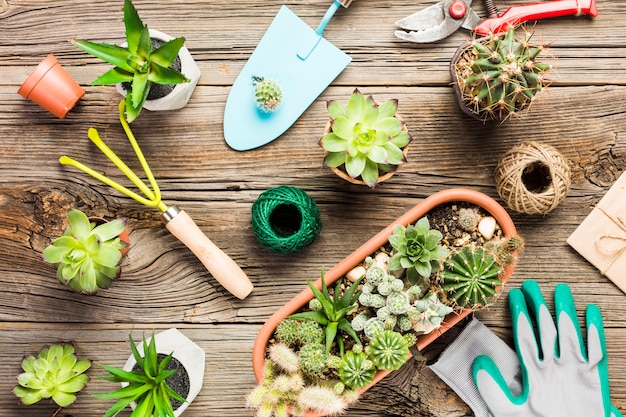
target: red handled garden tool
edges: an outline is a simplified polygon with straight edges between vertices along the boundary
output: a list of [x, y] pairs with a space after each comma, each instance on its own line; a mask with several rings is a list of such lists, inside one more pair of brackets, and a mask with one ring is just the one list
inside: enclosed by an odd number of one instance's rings
[[150, 207], [157, 207], [162, 213], [162, 219], [167, 229], [193, 252], [218, 282], [227, 290], [238, 298], [243, 299], [252, 291], [253, 286], [247, 276], [236, 263], [212, 242], [198, 227], [188, 214], [173, 205], [168, 207], [161, 199], [160, 189], [140, 148], [124, 116], [125, 102], [121, 101], [119, 107], [120, 121], [128, 137], [130, 143], [148, 179], [150, 187], [142, 180], [102, 141], [96, 129], [90, 128], [87, 135], [91, 140], [127, 177], [146, 197], [140, 195], [73, 159], [63, 155], [58, 161], [63, 165], [70, 165], [75, 167], [141, 203]]
[[439, 41], [447, 37], [462, 27], [482, 36], [506, 32], [511, 27], [527, 21], [571, 15], [587, 15], [593, 17], [597, 16], [598, 12], [595, 0], [556, 0], [508, 7], [502, 14], [498, 14], [497, 8], [492, 0], [484, 0], [488, 10], [489, 18], [481, 19], [471, 7], [472, 0], [443, 0], [429, 7], [404, 18], [396, 22], [396, 26], [402, 29], [394, 32], [397, 37], [408, 41], [419, 43], [427, 43]]

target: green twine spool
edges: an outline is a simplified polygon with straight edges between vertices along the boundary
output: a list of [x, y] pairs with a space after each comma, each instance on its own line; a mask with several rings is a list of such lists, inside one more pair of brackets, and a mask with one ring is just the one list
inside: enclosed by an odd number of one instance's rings
[[261, 194], [252, 206], [252, 216], [251, 223], [254, 234], [262, 246], [272, 252], [279, 254], [291, 254], [301, 250], [312, 243], [319, 234], [322, 226], [319, 211], [315, 202], [307, 193], [300, 189], [288, 186], [280, 186], [266, 190]]

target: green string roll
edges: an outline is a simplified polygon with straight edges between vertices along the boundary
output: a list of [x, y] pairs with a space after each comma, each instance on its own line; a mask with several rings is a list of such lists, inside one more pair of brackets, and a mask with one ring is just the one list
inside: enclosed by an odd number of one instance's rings
[[312, 243], [321, 231], [322, 226], [319, 211], [315, 202], [307, 193], [300, 189], [284, 185], [269, 189], [261, 194], [252, 206], [252, 216], [251, 223], [254, 234], [262, 246], [272, 252], [279, 254], [291, 254], [301, 250]]

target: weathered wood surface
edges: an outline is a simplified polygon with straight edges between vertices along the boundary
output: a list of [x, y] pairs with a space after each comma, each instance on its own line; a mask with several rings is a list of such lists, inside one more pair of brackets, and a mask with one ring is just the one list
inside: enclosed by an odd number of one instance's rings
[[[497, 198], [492, 174], [500, 156], [517, 143], [531, 139], [555, 146], [572, 162], [573, 185], [566, 200], [553, 213], [541, 218], [511, 213], [528, 246], [513, 276], [509, 289], [530, 278], [538, 279], [548, 297], [556, 282], [569, 282], [581, 312], [587, 303], [598, 303], [605, 317], [613, 404], [626, 412], [626, 296], [566, 244], [566, 239], [626, 167], [626, 91], [625, 0], [600, 2], [597, 19], [569, 17], [538, 22], [536, 33], [551, 44], [557, 70], [551, 90], [525, 118], [499, 126], [484, 126], [464, 116], [456, 107], [447, 70], [452, 53], [470, 34], [460, 31], [442, 42], [428, 45], [409, 44], [393, 37], [394, 21], [433, 3], [429, 1], [356, 0], [349, 9], [338, 12], [324, 35], [354, 60], [286, 134], [268, 146], [242, 154], [228, 148], [222, 137], [223, 110], [229, 88], [283, 2], [254, 0], [135, 1], [141, 16], [153, 28], [183, 36], [203, 75], [187, 108], [167, 114], [145, 113], [132, 125], [168, 203], [184, 208], [210, 238], [246, 270], [256, 289], [242, 302], [226, 293], [183, 245], [164, 229], [155, 210], [144, 207], [76, 171], [59, 166], [57, 158], [67, 153], [122, 182], [120, 175], [89, 142], [85, 132], [93, 125], [124, 160], [135, 161], [116, 118], [119, 97], [112, 87], [92, 87], [88, 84], [108, 66], [74, 48], [67, 40], [74, 37], [111, 42], [122, 42], [121, 1], [54, 0], [0, 0], [0, 393], [0, 408], [5, 416], [48, 416], [55, 407], [42, 403], [23, 410], [11, 392], [23, 354], [33, 354], [46, 344], [67, 340], [75, 341], [79, 355], [107, 364], [122, 365], [128, 355], [127, 334], [178, 326], [208, 352], [203, 390], [185, 416], [247, 416], [244, 397], [255, 384], [249, 360], [255, 335], [267, 316], [304, 288], [305, 280], [317, 277], [322, 268], [328, 269], [409, 208], [433, 192], [456, 186], [471, 187]], [[409, 161], [391, 181], [371, 190], [347, 184], [321, 166], [322, 150], [316, 145], [326, 123], [325, 99], [345, 99], [356, 86], [380, 100], [395, 97], [415, 139], [408, 156]], [[107, 217], [129, 217], [132, 243], [121, 277], [110, 289], [89, 297], [77, 295], [54, 280], [55, 268], [42, 260], [41, 251], [63, 229], [66, 210], [75, 207]], [[319, 203], [324, 231], [312, 246], [295, 256], [282, 257], [261, 249], [250, 228], [250, 207], [260, 193], [281, 183], [303, 188]], [[361, 402], [346, 413], [350, 416], [471, 416], [471, 411], [422, 363], [411, 361], [364, 395]], [[59, 120], [17, 94], [18, 85], [50, 51], [88, 92], [65, 120]], [[505, 300], [477, 316], [510, 342], [510, 322]], [[84, 394], [61, 416], [100, 416], [109, 404]], [[310, 25], [315, 27], [330, 1], [285, 2]], [[111, 387], [94, 377], [88, 389], [98, 393]]]

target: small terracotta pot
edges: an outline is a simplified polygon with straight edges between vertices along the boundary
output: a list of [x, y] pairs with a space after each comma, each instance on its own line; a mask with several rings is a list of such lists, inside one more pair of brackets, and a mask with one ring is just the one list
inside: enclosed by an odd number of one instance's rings
[[[407, 225], [414, 223], [437, 206], [452, 202], [467, 202], [479, 206], [492, 215], [500, 226], [505, 236], [509, 237], [517, 234], [512, 220], [504, 208], [492, 198], [482, 193], [469, 189], [457, 188], [438, 192], [426, 198], [393, 222], [345, 258], [324, 274], [326, 286], [330, 286], [356, 266], [362, 263], [367, 256], [371, 255], [388, 242], [389, 236], [393, 234], [393, 227], [398, 224]], [[255, 376], [258, 382], [262, 381], [267, 346], [277, 326], [283, 319], [305, 307], [314, 296], [313, 292], [308, 287], [273, 314], [260, 329], [253, 348], [252, 359]], [[444, 320], [441, 327], [430, 333], [419, 336], [416, 345], [419, 350], [423, 349], [456, 324], [473, 312], [467, 309], [450, 313]], [[357, 391], [360, 395], [393, 371], [378, 371], [372, 383]], [[515, 267], [514, 263], [505, 268], [501, 278], [502, 282], [508, 281]], [[317, 417], [323, 415], [309, 410], [304, 415], [308, 417]], [[321, 278], [313, 284], [321, 291]]]
[[[353, 184], [362, 185], [367, 185], [360, 177], [354, 178], [347, 174], [346, 170], [341, 167], [330, 167], [331, 171], [341, 178]], [[376, 184], [381, 183], [391, 178], [397, 171], [400, 165], [396, 165], [392, 171], [386, 172], [379, 176]], [[332, 121], [329, 121], [326, 126], [323, 136], [331, 132]], [[405, 159], [407, 155], [409, 150], [410, 141], [402, 150], [405, 157]], [[406, 125], [403, 125], [403, 130], [408, 133], [408, 129]], [[404, 121], [400, 116], [396, 115], [397, 118]], [[329, 153], [325, 150], [324, 154], [325, 156]]]
[[63, 119], [67, 114], [75, 105], [85, 92], [78, 84], [65, 70], [58, 62], [54, 55], [50, 54], [45, 58], [27, 78], [19, 88], [18, 93], [24, 97], [29, 99], [56, 116]]

